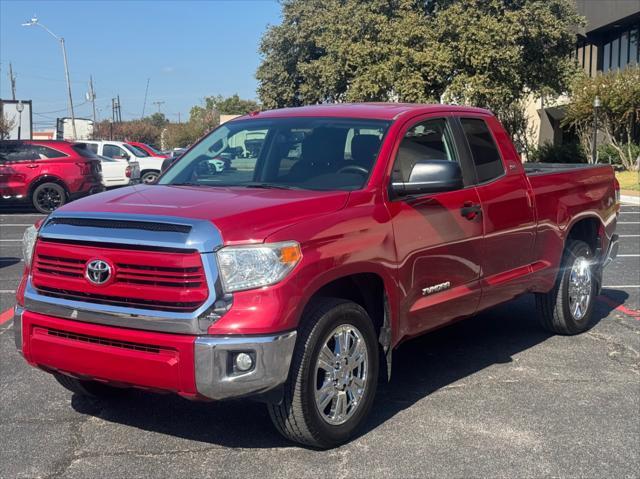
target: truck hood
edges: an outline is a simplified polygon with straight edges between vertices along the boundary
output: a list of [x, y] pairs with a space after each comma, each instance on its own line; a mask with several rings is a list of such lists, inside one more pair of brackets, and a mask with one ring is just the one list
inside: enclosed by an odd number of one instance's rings
[[220, 230], [225, 244], [232, 244], [252, 241], [260, 242], [278, 230], [308, 218], [334, 212], [344, 207], [349, 196], [349, 192], [335, 191], [330, 192], [314, 191], [266, 189], [235, 187], [206, 187], [147, 185], [136, 185], [89, 196], [63, 206], [60, 210], [67, 212], [103, 212], [170, 216], [209, 220]]

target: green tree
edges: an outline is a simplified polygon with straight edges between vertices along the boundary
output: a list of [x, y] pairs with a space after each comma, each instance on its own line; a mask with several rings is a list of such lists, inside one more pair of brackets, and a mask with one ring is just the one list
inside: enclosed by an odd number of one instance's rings
[[149, 123], [157, 128], [161, 128], [167, 125], [169, 121], [164, 114], [160, 112], [156, 112], [149, 116], [144, 118], [143, 120]]
[[584, 74], [579, 74], [572, 86], [570, 94], [571, 101], [568, 106], [564, 122], [568, 125], [573, 126], [578, 133], [585, 151], [591, 151], [591, 136], [593, 132], [594, 109], [593, 104], [596, 96], [600, 97], [601, 105], [598, 112], [600, 129], [605, 133], [607, 141], [617, 152], [623, 166], [630, 170], [638, 170], [640, 159], [637, 154], [637, 150], [633, 143], [633, 133], [639, 122], [640, 98], [640, 66], [634, 66], [621, 71], [616, 71], [598, 75], [592, 78]]
[[194, 127], [203, 133], [210, 130], [219, 124], [221, 114], [236, 115], [240, 115], [259, 110], [260, 106], [256, 101], [252, 100], [241, 99], [237, 93], [226, 98], [221, 95], [204, 97], [204, 105], [191, 107], [190, 116], [190, 122], [194, 122]]
[[452, 102], [491, 108], [508, 122], [506, 126], [512, 130], [523, 127], [522, 115], [523, 101], [530, 92], [542, 91], [561, 93], [567, 88], [575, 67], [570, 57], [575, 41], [574, 27], [582, 22], [571, 0], [284, 0], [281, 24], [268, 29], [261, 42], [260, 50], [263, 58], [256, 74], [259, 84], [258, 92], [264, 107], [271, 108], [329, 102], [362, 101]]

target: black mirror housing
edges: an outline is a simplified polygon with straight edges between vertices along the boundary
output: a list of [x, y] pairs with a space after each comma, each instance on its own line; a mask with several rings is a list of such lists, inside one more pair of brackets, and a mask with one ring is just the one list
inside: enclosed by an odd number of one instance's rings
[[461, 170], [459, 164], [456, 162], [445, 160], [423, 160], [415, 163], [410, 174], [409, 180], [405, 182], [392, 182], [392, 191], [398, 196], [417, 195], [450, 191], [463, 188], [464, 184]]

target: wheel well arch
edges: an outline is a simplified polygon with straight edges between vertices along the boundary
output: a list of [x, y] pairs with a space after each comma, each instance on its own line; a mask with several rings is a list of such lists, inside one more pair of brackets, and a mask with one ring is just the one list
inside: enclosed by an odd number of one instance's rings
[[333, 279], [321, 286], [310, 296], [303, 309], [302, 315], [304, 316], [304, 310], [313, 299], [321, 297], [333, 297], [352, 301], [363, 307], [373, 322], [377, 334], [380, 334], [382, 328], [388, 327], [390, 319], [388, 316], [388, 301], [383, 278], [377, 273], [364, 272], [350, 274]]
[[43, 175], [33, 180], [29, 186], [28, 195], [30, 199], [34, 191], [37, 187], [45, 183], [53, 183], [57, 184], [63, 188], [66, 196], [68, 198], [70, 193], [68, 187], [64, 181], [60, 178], [55, 176], [49, 175]]
[[590, 216], [578, 220], [569, 228], [565, 243], [571, 240], [581, 240], [588, 244], [594, 254], [598, 252], [602, 245], [602, 236], [603, 224], [599, 218], [594, 216]]

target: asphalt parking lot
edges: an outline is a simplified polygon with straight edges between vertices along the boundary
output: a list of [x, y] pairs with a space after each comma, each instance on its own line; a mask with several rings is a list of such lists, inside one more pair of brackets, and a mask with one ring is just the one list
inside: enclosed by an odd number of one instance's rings
[[[45, 373], [27, 366], [15, 350], [11, 320], [0, 323], [0, 477], [240, 477], [414, 477], [418, 476], [475, 477], [640, 477], [640, 206], [623, 206], [619, 222], [620, 256], [605, 272], [603, 295], [598, 300], [593, 328], [576, 337], [550, 336], [538, 327], [531, 297], [525, 297], [404, 345], [394, 355], [394, 377], [379, 393], [373, 414], [361, 435], [349, 444], [331, 451], [313, 451], [289, 444], [275, 432], [263, 405], [251, 402], [193, 403], [178, 397], [135, 391], [123, 398], [108, 402], [72, 396]], [[0, 322], [7, 318], [22, 268], [20, 242], [23, 230], [40, 216], [24, 210], [16, 213], [0, 210]]]

